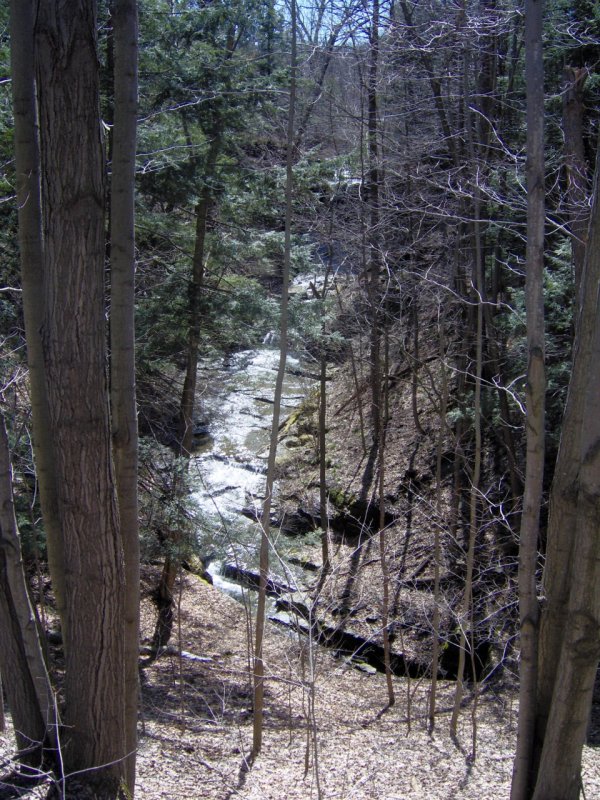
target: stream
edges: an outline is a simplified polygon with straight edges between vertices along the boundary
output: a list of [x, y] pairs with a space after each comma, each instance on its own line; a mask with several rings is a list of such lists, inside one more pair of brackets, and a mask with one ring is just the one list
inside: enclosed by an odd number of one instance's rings
[[[252, 607], [256, 602], [256, 592], [247, 590], [257, 575], [261, 528], [254, 518], [253, 509], [259, 516], [264, 498], [275, 383], [279, 360], [279, 349], [266, 343], [254, 349], [242, 351], [222, 359], [205, 360], [199, 366], [200, 407], [203, 414], [196, 427], [196, 449], [189, 468], [194, 498], [200, 511], [198, 537], [202, 555], [217, 589]], [[267, 598], [267, 616], [296, 636], [310, 631], [301, 609], [303, 590], [314, 581], [314, 576], [292, 562], [301, 544], [299, 538], [285, 535], [272, 524], [269, 579], [279, 598]], [[384, 670], [383, 646], [372, 637], [364, 638], [338, 624], [332, 627], [320, 622], [318, 641], [355, 660], [360, 670]], [[281, 422], [300, 405], [315, 384], [305, 364], [294, 354], [288, 355], [280, 418]], [[426, 673], [428, 665], [417, 658], [412, 660], [399, 651], [392, 653], [391, 666], [395, 674], [419, 677]], [[440, 665], [440, 677], [451, 678], [455, 675], [459, 649], [455, 642], [446, 642]], [[483, 670], [489, 653], [489, 642], [483, 641], [477, 651], [477, 662]], [[273, 501], [277, 506], [277, 488], [275, 484]]]
[[[254, 508], [259, 510], [264, 498], [275, 381], [279, 362], [279, 349], [267, 344], [258, 348], [239, 352], [223, 359], [202, 362], [199, 369], [200, 401], [202, 420], [197, 428], [200, 438], [191, 466], [194, 497], [200, 509], [202, 523], [199, 537], [203, 554], [211, 560], [208, 567], [215, 586], [240, 600], [244, 591], [240, 585], [224, 578], [222, 574], [228, 564], [257, 571], [260, 534], [259, 525], [241, 512]], [[298, 357], [288, 355], [281, 410], [281, 421], [298, 406], [315, 382], [302, 376], [302, 365]], [[282, 560], [275, 563], [271, 571], [280, 582], [293, 585], [300, 577], [301, 570], [291, 567]], [[278, 552], [285, 552], [286, 542], [278, 542]]]

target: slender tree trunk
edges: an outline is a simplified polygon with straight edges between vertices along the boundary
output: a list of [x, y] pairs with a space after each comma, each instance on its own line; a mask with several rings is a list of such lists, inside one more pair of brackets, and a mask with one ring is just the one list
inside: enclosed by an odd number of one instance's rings
[[219, 117], [211, 133], [211, 139], [205, 167], [204, 182], [196, 208], [196, 230], [191, 279], [189, 286], [189, 319], [187, 361], [180, 407], [179, 432], [179, 451], [182, 456], [187, 457], [191, 454], [193, 438], [194, 419], [201, 324], [201, 306], [204, 272], [205, 246], [209, 220], [214, 198], [214, 185], [217, 161], [221, 149], [222, 137], [222, 122]]
[[79, 772], [78, 779], [91, 786], [99, 798], [116, 798], [124, 773], [125, 740], [124, 627], [124, 568], [113, 467], [106, 369], [106, 334], [104, 292], [104, 203], [105, 199], [104, 158], [100, 120], [96, 4], [91, 0], [49, 0], [39, 6], [36, 22], [35, 54], [40, 105], [41, 154], [44, 231], [45, 314], [43, 324], [43, 339], [64, 553], [65, 594], [68, 625], [63, 632], [66, 649], [64, 694], [66, 744], [63, 755], [67, 772]]
[[440, 643], [440, 582], [441, 560], [441, 535], [443, 514], [442, 501], [442, 461], [444, 440], [447, 432], [448, 383], [445, 360], [446, 356], [445, 329], [445, 319], [443, 309], [438, 323], [439, 327], [439, 354], [441, 374], [441, 384], [439, 414], [439, 429], [436, 447], [436, 518], [434, 536], [434, 585], [433, 600], [434, 604], [432, 624], [433, 634], [431, 681], [428, 712], [429, 722], [428, 728], [430, 733], [434, 731], [437, 694], [437, 680], [439, 669]]
[[513, 423], [502, 373], [499, 343], [499, 333], [495, 324], [489, 302], [484, 295], [484, 319], [486, 331], [487, 363], [494, 376], [494, 381], [496, 385], [498, 398], [500, 419], [501, 423], [500, 434], [507, 458], [512, 498], [511, 506], [514, 508], [521, 498], [523, 489], [521, 478], [518, 469], [515, 443], [513, 433], [514, 425]]
[[[469, 531], [466, 564], [465, 589], [459, 617], [459, 658], [454, 705], [450, 726], [452, 735], [456, 735], [458, 718], [464, 689], [464, 672], [468, 643], [467, 628], [470, 629], [470, 649], [473, 656], [474, 619], [473, 604], [473, 579], [475, 556], [475, 549], [479, 524], [479, 488], [481, 473], [482, 449], [481, 403], [483, 359], [483, 304], [482, 300], [484, 276], [484, 269], [481, 224], [481, 198], [479, 186], [475, 183], [473, 190], [473, 219], [471, 235], [473, 255], [473, 281], [476, 295], [475, 372], [474, 378], [475, 386], [473, 406], [474, 416], [474, 434], [475, 442], [469, 499]], [[468, 153], [470, 163], [475, 167], [476, 153], [473, 137], [473, 128], [470, 111], [469, 72], [469, 50], [464, 55], [463, 79], [464, 83], [463, 101]], [[472, 755], [475, 756], [475, 735]], [[474, 672], [473, 679], [476, 684], [477, 678]]]
[[[195, 211], [195, 238], [191, 277], [188, 288], [188, 333], [186, 367], [179, 411], [177, 448], [180, 455], [188, 467], [193, 445], [194, 415], [197, 389], [197, 378], [202, 320], [201, 307], [205, 267], [205, 247], [211, 213], [214, 203], [214, 186], [218, 158], [222, 147], [223, 120], [217, 113], [210, 136], [210, 143], [204, 170], [204, 181]], [[173, 595], [176, 579], [180, 569], [180, 559], [172, 541], [172, 551], [165, 558], [155, 596], [158, 614], [153, 637], [151, 662], [169, 642], [172, 632], [174, 618]], [[191, 151], [192, 143], [184, 116], [183, 123], [187, 141]], [[174, 475], [174, 494], [181, 490], [178, 476]], [[197, 158], [193, 155], [190, 159], [193, 166], [197, 165]], [[232, 43], [226, 56], [231, 56], [234, 47]], [[231, 35], [227, 41], [233, 42]]]
[[322, 533], [322, 569], [323, 575], [329, 574], [331, 567], [329, 541], [329, 525], [327, 479], [326, 436], [327, 396], [327, 358], [323, 347], [320, 362], [319, 423], [319, 473], [320, 495], [320, 518]]
[[[213, 113], [212, 123], [207, 132], [209, 143], [204, 169], [203, 183], [196, 209], [196, 219], [195, 242], [192, 263], [192, 273], [189, 285], [187, 361], [179, 414], [179, 454], [185, 458], [189, 458], [192, 449], [193, 435], [193, 419], [196, 395], [201, 323], [201, 305], [205, 267], [205, 248], [210, 218], [215, 199], [215, 181], [217, 173], [217, 162], [222, 148], [225, 124], [222, 114], [216, 109]], [[224, 58], [229, 61], [235, 51], [238, 41], [235, 37], [233, 27], [228, 31]], [[193, 152], [185, 118], [183, 116], [183, 125], [191, 152]], [[191, 166], [196, 166], [198, 161], [196, 156], [190, 155]]]
[[417, 291], [414, 291], [410, 309], [413, 338], [413, 362], [411, 378], [411, 406], [413, 419], [416, 431], [422, 436], [426, 434], [419, 419], [418, 398], [419, 370], [420, 365], [419, 342], [419, 323]]
[[[481, 430], [481, 394], [482, 372], [482, 328], [483, 314], [481, 301], [477, 307], [476, 364], [474, 406], [474, 420], [475, 448], [473, 458], [473, 466], [469, 496], [469, 532], [466, 562], [465, 588], [459, 616], [459, 661], [457, 673], [455, 697], [450, 727], [452, 734], [456, 736], [459, 712], [464, 690], [464, 672], [468, 643], [467, 631], [470, 627], [471, 651], [473, 651], [472, 642], [474, 633], [473, 600], [473, 577], [475, 557], [475, 548], [478, 530], [479, 487], [480, 480], [482, 451]], [[481, 279], [481, 266], [479, 260], [476, 256], [476, 270]], [[477, 681], [474, 673], [473, 680]]]
[[110, 374], [111, 380], [112, 441], [125, 567], [125, 728], [127, 757], [126, 780], [129, 791], [133, 797], [135, 782], [135, 758], [137, 747], [137, 717], [139, 686], [138, 670], [139, 652], [139, 596], [140, 574], [139, 568], [138, 481], [138, 448], [135, 371], [134, 291], [135, 283], [135, 173], [137, 106], [137, 4], [135, 0], [113, 0], [112, 14], [114, 37], [114, 117], [112, 143], [110, 247], [111, 259], [111, 297], [110, 320], [111, 348]]
[[[459, 528], [463, 528], [463, 500], [466, 469], [465, 442], [467, 435], [467, 426], [464, 411], [456, 422], [454, 429], [454, 445], [453, 486], [450, 504], [449, 525], [449, 534], [451, 541], [455, 543], [458, 550], [459, 536]], [[468, 352], [470, 347], [471, 333], [464, 302], [459, 308], [459, 340], [462, 339], [463, 344], [458, 350], [455, 358], [454, 371], [456, 375], [456, 387], [454, 393], [459, 408], [464, 409], [466, 402], [466, 380], [469, 361]], [[460, 249], [455, 249], [455, 263], [454, 288], [458, 297], [465, 297], [467, 292], [465, 276]], [[464, 236], [461, 228], [458, 235], [459, 241]]]
[[389, 389], [389, 342], [386, 329], [385, 333], [383, 399], [381, 405], [383, 417], [380, 426], [381, 431], [379, 453], [379, 543], [382, 580], [382, 632], [384, 656], [384, 664], [388, 697], [388, 709], [395, 705], [395, 697], [391, 666], [391, 649], [389, 629], [389, 585], [390, 581], [389, 566], [387, 555], [387, 541], [385, 525], [385, 474], [386, 434], [388, 421]]
[[[362, 399], [362, 394], [353, 346], [350, 340], [348, 344], [350, 361], [358, 411], [363, 455], [367, 455], [367, 448], [365, 430], [365, 424]], [[336, 295], [340, 312], [343, 312], [343, 305], [339, 288], [336, 282], [335, 287]]]
[[[320, 300], [321, 320], [321, 339], [319, 394], [319, 492], [322, 554], [322, 575], [323, 579], [331, 570], [327, 481], [327, 444], [326, 440], [327, 410], [327, 354], [325, 338], [326, 334], [326, 310], [325, 306], [328, 290], [328, 280], [332, 265], [332, 251], [330, 245], [328, 261], [323, 281], [323, 286], [320, 294], [314, 286], [313, 289], [315, 296]], [[330, 218], [329, 234], [330, 240], [333, 232], [333, 218]]]
[[[39, 639], [35, 616], [30, 601], [21, 556], [19, 536], [12, 495], [12, 476], [8, 440], [3, 416], [0, 414], [0, 670], [7, 678], [5, 687], [22, 762], [38, 767], [44, 760], [41, 749], [48, 746], [55, 748], [58, 721], [54, 696], [45, 664]], [[0, 693], [0, 704], [4, 700]]]
[[367, 86], [367, 109], [368, 177], [369, 229], [367, 234], [368, 256], [368, 294], [370, 310], [370, 371], [371, 393], [371, 421], [373, 432], [373, 440], [377, 445], [380, 435], [381, 413], [381, 368], [380, 361], [381, 315], [379, 307], [380, 299], [381, 254], [380, 217], [380, 188], [381, 180], [379, 156], [378, 91], [379, 57], [379, 0], [373, 0], [371, 21], [369, 63]]
[[544, 117], [542, 37], [543, 5], [541, 0], [527, 0], [526, 9], [527, 157], [527, 262], [526, 285], [528, 368], [526, 391], [527, 417], [527, 456], [519, 557], [519, 605], [521, 650], [518, 737], [510, 800], [525, 800], [530, 796], [536, 704], [539, 609], [536, 587], [536, 574], [540, 510], [543, 490], [545, 403], [543, 269], [545, 208], [544, 197]]
[[264, 667], [263, 652], [266, 598], [266, 592], [269, 564], [270, 530], [270, 514], [275, 472], [281, 402], [287, 354], [288, 308], [289, 278], [291, 255], [291, 234], [293, 187], [294, 133], [295, 123], [297, 68], [296, 37], [296, 0], [291, 0], [291, 42], [289, 106], [288, 110], [285, 203], [285, 225], [283, 277], [280, 318], [280, 358], [276, 381], [265, 493], [261, 519], [261, 534], [259, 564], [260, 576], [257, 609], [253, 673], [254, 699], [253, 739], [251, 761], [261, 752], [264, 718]]
[[490, 135], [493, 130], [493, 122], [497, 117], [495, 107], [497, 95], [498, 45], [496, 27], [492, 21], [497, 13], [497, 0], [481, 0], [480, 9], [483, 17], [489, 25], [489, 29], [484, 29], [480, 39], [480, 51], [477, 64], [478, 74], [476, 82], [477, 86], [477, 96], [475, 102], [479, 111], [475, 121], [475, 128], [477, 139], [477, 148], [483, 161], [488, 161], [490, 155], [489, 150]]
[[166, 555], [158, 584], [153, 594], [153, 599], [157, 609], [158, 613], [151, 645], [151, 655], [145, 663], [146, 666], [157, 658], [162, 649], [166, 647], [170, 640], [172, 635], [174, 619], [174, 590], [177, 577], [180, 567], [181, 560], [175, 553]]
[[34, 456], [46, 537], [47, 551], [57, 609], [61, 622], [65, 624], [66, 616], [61, 525], [59, 515], [56, 476], [46, 384], [40, 322], [44, 316], [43, 257], [43, 245], [40, 188], [39, 147], [33, 53], [34, 0], [11, 0], [11, 59], [14, 123], [14, 143], [17, 190], [18, 228], [24, 315], [26, 332], [32, 418]]

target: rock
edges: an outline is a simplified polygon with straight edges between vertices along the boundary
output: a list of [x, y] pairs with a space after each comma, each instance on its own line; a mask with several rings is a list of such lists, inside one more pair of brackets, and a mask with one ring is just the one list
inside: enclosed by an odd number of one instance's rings
[[182, 562], [182, 568], [212, 585], [213, 581], [212, 577], [207, 569], [208, 563], [204, 561], [196, 555], [191, 555], [189, 558]]
[[[259, 572], [242, 567], [235, 564], [225, 563], [221, 569], [221, 575], [226, 579], [235, 582], [252, 589], [259, 589], [260, 577]], [[297, 588], [285, 584], [270, 576], [267, 578], [267, 594], [278, 597], [285, 594], [293, 594]]]
[[318, 572], [321, 568], [320, 566], [304, 559], [294, 557], [290, 557], [287, 559], [290, 564], [301, 567], [303, 569], [309, 572]]
[[279, 597], [276, 603], [276, 608], [281, 611], [285, 611], [291, 614], [298, 616], [307, 620], [310, 618], [310, 599], [303, 593], [299, 591], [287, 593]]
[[349, 665], [358, 670], [367, 674], [377, 674], [378, 670], [373, 666], [365, 662], [359, 661], [355, 661], [353, 658], [348, 660]]
[[[243, 516], [256, 522], [260, 522], [262, 514], [262, 508], [257, 505], [252, 505], [250, 506], [245, 506], [239, 511]], [[270, 525], [273, 527], [280, 527], [280, 521], [276, 513], [272, 512], [270, 515]]]
[[291, 449], [302, 447], [302, 443], [300, 437], [294, 436], [288, 436], [281, 442], [286, 448]]
[[279, 522], [278, 525], [281, 530], [288, 535], [293, 536], [299, 536], [313, 531], [320, 526], [320, 520], [319, 516], [305, 510], [299, 506], [296, 511], [287, 511]]

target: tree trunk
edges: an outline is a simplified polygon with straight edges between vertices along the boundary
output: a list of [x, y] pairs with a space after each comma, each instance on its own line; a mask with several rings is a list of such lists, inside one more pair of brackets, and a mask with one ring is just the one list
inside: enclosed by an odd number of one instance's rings
[[[326, 309], [325, 305], [328, 292], [328, 281], [332, 266], [332, 249], [329, 245], [328, 260], [321, 292], [312, 284], [314, 295], [320, 302], [321, 324], [321, 339], [319, 393], [319, 411], [318, 434], [319, 464], [319, 510], [321, 529], [322, 575], [321, 582], [331, 570], [329, 516], [328, 509], [327, 474], [327, 444], [326, 440], [327, 424], [327, 354], [325, 336], [326, 338]], [[328, 235], [331, 240], [333, 232], [333, 218], [331, 216]]]
[[419, 435], [424, 436], [425, 432], [421, 424], [419, 416], [418, 399], [419, 373], [420, 363], [419, 340], [419, 324], [418, 297], [418, 292], [414, 290], [410, 304], [410, 323], [412, 328], [413, 340], [413, 354], [411, 376], [411, 406], [414, 425], [416, 430]]
[[287, 354], [288, 308], [289, 279], [291, 255], [291, 234], [293, 186], [294, 131], [295, 123], [297, 66], [296, 39], [296, 0], [291, 0], [291, 45], [290, 68], [290, 88], [286, 144], [287, 148], [285, 200], [285, 220], [283, 278], [280, 318], [280, 357], [275, 389], [265, 494], [261, 518], [261, 537], [259, 563], [260, 574], [257, 608], [253, 672], [254, 689], [253, 694], [254, 704], [253, 737], [251, 760], [255, 759], [261, 751], [262, 743], [264, 712], [264, 670], [263, 649], [266, 602], [266, 591], [269, 565], [270, 529], [270, 514], [275, 472], [281, 402]]
[[439, 420], [439, 428], [436, 446], [436, 515], [434, 537], [434, 579], [432, 629], [433, 640], [432, 651], [431, 684], [428, 708], [428, 729], [430, 733], [434, 731], [437, 695], [437, 684], [440, 655], [440, 598], [441, 547], [441, 535], [443, 515], [442, 494], [442, 463], [444, 442], [447, 434], [448, 380], [446, 362], [445, 317], [442, 307], [438, 323], [439, 331], [439, 354], [441, 374], [441, 388], [439, 393], [440, 403], [438, 412]]
[[390, 580], [389, 565], [387, 555], [387, 542], [385, 520], [385, 473], [386, 435], [389, 415], [388, 411], [389, 389], [389, 342], [386, 329], [385, 335], [383, 399], [381, 404], [382, 418], [380, 425], [379, 468], [379, 544], [382, 581], [382, 633], [384, 656], [384, 665], [388, 698], [388, 709], [395, 705], [395, 697], [391, 667], [391, 647], [389, 629], [389, 594]]
[[484, 292], [483, 305], [486, 334], [485, 339], [487, 347], [487, 364], [494, 377], [494, 383], [496, 387], [499, 406], [500, 428], [499, 434], [506, 453], [512, 497], [510, 505], [512, 511], [519, 503], [523, 492], [522, 480], [519, 473], [514, 436], [513, 432], [515, 428], [508, 400], [508, 393], [505, 387], [499, 347], [500, 333], [494, 321], [490, 304]]
[[116, 798], [124, 771], [125, 742], [124, 729], [124, 568], [112, 458], [106, 370], [106, 334], [104, 296], [104, 204], [105, 198], [104, 157], [100, 123], [96, 4], [91, 0], [49, 0], [37, 9], [35, 49], [40, 115], [44, 241], [45, 307], [43, 338], [64, 553], [65, 594], [68, 626], [62, 631], [66, 647], [64, 695], [66, 707], [64, 760], [66, 772], [80, 771], [77, 779], [91, 785], [99, 798]]
[[[475, 558], [475, 549], [479, 527], [479, 503], [482, 456], [481, 398], [482, 388], [483, 353], [483, 303], [482, 298], [484, 279], [484, 269], [481, 224], [481, 198], [479, 186], [474, 181], [472, 214], [473, 218], [471, 235], [473, 272], [473, 281], [476, 297], [475, 362], [473, 411], [474, 415], [474, 444], [473, 465], [469, 493], [469, 532], [466, 557], [466, 569], [464, 593], [458, 620], [460, 629], [459, 644], [459, 657], [454, 704], [450, 725], [451, 734], [456, 736], [458, 719], [464, 688], [464, 672], [468, 647], [473, 658], [474, 650], [473, 642], [474, 630], [473, 591], [473, 578]], [[463, 77], [463, 94], [464, 114], [469, 161], [474, 167], [476, 163], [476, 153], [473, 138], [473, 125], [470, 112], [469, 69], [469, 53], [467, 49], [464, 54]], [[473, 748], [472, 757], [475, 758], [475, 724], [473, 730]], [[478, 680], [473, 673], [474, 684]], [[470, 644], [467, 634], [470, 630]]]
[[169, 642], [173, 631], [174, 615], [174, 589], [181, 561], [175, 554], [168, 554], [165, 558], [158, 585], [153, 594], [153, 598], [158, 614], [151, 645], [151, 654], [149, 660], [145, 662], [146, 666], [157, 658], [161, 651]]
[[536, 572], [539, 530], [539, 519], [543, 487], [545, 423], [544, 321], [543, 274], [545, 205], [544, 198], [544, 105], [542, 35], [543, 9], [541, 0], [527, 0], [526, 15], [527, 155], [527, 256], [526, 289], [528, 366], [526, 390], [527, 456], [519, 555], [519, 604], [521, 648], [518, 735], [510, 800], [525, 800], [529, 797], [533, 750], [537, 677], [537, 655], [539, 612], [536, 588]]
[[379, 304], [380, 300], [381, 251], [380, 222], [380, 184], [381, 180], [379, 159], [378, 92], [379, 46], [379, 0], [373, 0], [370, 36], [369, 66], [367, 86], [367, 108], [368, 178], [369, 227], [367, 236], [368, 254], [368, 269], [367, 286], [370, 311], [370, 372], [371, 394], [371, 420], [374, 444], [378, 444], [380, 435], [381, 413], [380, 405], [381, 399], [380, 331], [381, 324]]
[[557, 464], [552, 490], [544, 582], [545, 603], [541, 620], [539, 644], [539, 671], [534, 760], [534, 800], [574, 800], [579, 796], [581, 755], [589, 718], [595, 677], [600, 657], [600, 545], [599, 528], [600, 444], [600, 380], [597, 368], [600, 352], [600, 148], [596, 164], [594, 195], [582, 281], [582, 304], [577, 329], [573, 366]]
[[222, 122], [219, 118], [211, 134], [211, 140], [205, 169], [204, 182], [196, 209], [196, 230], [194, 251], [192, 265], [192, 274], [189, 286], [189, 319], [187, 361], [180, 408], [179, 431], [179, 451], [182, 456], [189, 457], [192, 449], [194, 419], [193, 421], [196, 392], [201, 322], [201, 304], [204, 275], [204, 258], [206, 237], [209, 217], [213, 202], [213, 185], [215, 177], [217, 160], [221, 148], [222, 132]]
[[327, 360], [324, 345], [320, 358], [319, 419], [319, 480], [320, 512], [322, 556], [322, 573], [324, 577], [331, 569], [329, 538], [329, 525], [327, 479], [326, 434], [327, 402]]
[[5, 687], [22, 762], [38, 767], [43, 763], [42, 749], [48, 745], [55, 747], [58, 721], [54, 696], [41, 649], [35, 617], [30, 601], [21, 556], [20, 545], [12, 494], [12, 479], [8, 440], [3, 416], [0, 415], [0, 671], [6, 678]]
[[[206, 239], [210, 217], [215, 198], [215, 181], [217, 170], [217, 163], [222, 147], [225, 123], [222, 115], [217, 108], [213, 113], [213, 119], [206, 134], [209, 140], [209, 145], [204, 168], [203, 183], [195, 210], [196, 216], [195, 242], [192, 263], [192, 273], [188, 289], [189, 297], [188, 312], [189, 318], [186, 368], [179, 413], [179, 454], [185, 458], [189, 458], [192, 448], [194, 423], [193, 419], [196, 395], [198, 362], [201, 326], [201, 305], [205, 266], [204, 264]], [[225, 60], [231, 59], [239, 41], [234, 34], [234, 29], [230, 28], [226, 39]], [[185, 116], [181, 116], [190, 152], [190, 166], [195, 167], [199, 160], [195, 155]]]
[[34, 0], [11, 0], [11, 59], [14, 123], [14, 139], [22, 294], [26, 334], [32, 416], [34, 458], [41, 502], [49, 565], [53, 578], [53, 589], [60, 621], [65, 624], [66, 618], [61, 524], [59, 515], [56, 479], [40, 325], [44, 312], [42, 221], [41, 212], [38, 125], [37, 118], [34, 66], [31, 56], [33, 46]]
[[137, 472], [138, 446], [135, 380], [135, 341], [134, 318], [135, 254], [134, 206], [137, 105], [137, 3], [133, 0], [113, 0], [112, 12], [114, 37], [114, 117], [112, 143], [110, 247], [111, 261], [111, 302], [110, 315], [111, 357], [110, 366], [111, 388], [112, 439], [125, 567], [125, 727], [127, 760], [126, 781], [129, 792], [133, 796], [135, 781], [135, 756], [137, 748], [137, 733], [139, 637], [139, 570], [138, 479]]

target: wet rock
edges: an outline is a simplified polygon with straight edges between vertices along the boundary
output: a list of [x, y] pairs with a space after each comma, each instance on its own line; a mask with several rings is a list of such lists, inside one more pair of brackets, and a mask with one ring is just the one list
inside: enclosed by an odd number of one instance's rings
[[[256, 522], [260, 522], [262, 517], [262, 508], [257, 505], [248, 505], [250, 506], [245, 506], [239, 511], [243, 516]], [[272, 512], [270, 515], [270, 525], [273, 527], [279, 527], [280, 523], [280, 519], [276, 513]]]
[[311, 615], [310, 608], [311, 605], [310, 600], [303, 592], [296, 591], [285, 594], [278, 598], [276, 604], [276, 608], [280, 611], [284, 611], [293, 616], [309, 620]]
[[265, 465], [261, 463], [246, 461], [233, 457], [228, 456], [221, 454], [210, 455], [214, 460], [226, 464], [231, 464], [241, 469], [257, 474], [266, 474], [267, 469]]
[[207, 569], [210, 559], [206, 561], [195, 555], [191, 555], [190, 557], [182, 562], [183, 569], [195, 575], [208, 583], [213, 584], [213, 579]]
[[[226, 579], [247, 587], [253, 589], [258, 589], [260, 582], [260, 574], [256, 571], [235, 564], [227, 563], [221, 567], [221, 575]], [[270, 576], [267, 579], [267, 594], [278, 597], [287, 594], [292, 594], [296, 591], [296, 587], [290, 586]]]
[[295, 511], [287, 511], [278, 521], [278, 527], [285, 533], [290, 536], [300, 536], [313, 531], [320, 526], [320, 517], [299, 506]]
[[321, 568], [320, 566], [304, 559], [293, 557], [287, 559], [289, 563], [295, 566], [298, 566], [307, 571], [312, 573], [318, 572]]

